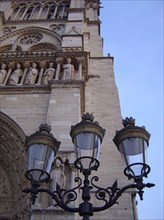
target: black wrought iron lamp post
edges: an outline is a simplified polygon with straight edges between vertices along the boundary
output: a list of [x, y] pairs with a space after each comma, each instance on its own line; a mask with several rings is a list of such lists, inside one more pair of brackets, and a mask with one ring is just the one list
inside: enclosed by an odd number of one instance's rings
[[[27, 145], [28, 159], [28, 170], [25, 175], [26, 175], [27, 179], [31, 181], [32, 187], [29, 189], [22, 190], [26, 193], [31, 193], [32, 202], [34, 205], [38, 192], [46, 192], [55, 200], [57, 205], [63, 209], [72, 212], [78, 212], [83, 218], [83, 220], [89, 220], [93, 213], [105, 210], [116, 204], [119, 197], [128, 189], [132, 188], [136, 189], [142, 201], [143, 198], [143, 189], [146, 187], [150, 188], [155, 185], [151, 183], [143, 184], [143, 177], [147, 177], [147, 175], [150, 171], [150, 167], [146, 163], [146, 158], [145, 153], [148, 146], [150, 135], [144, 127], [135, 126], [135, 120], [132, 118], [126, 118], [123, 122], [124, 128], [117, 132], [113, 140], [119, 150], [124, 157], [127, 166], [124, 171], [124, 173], [129, 179], [133, 178], [135, 182], [119, 189], [116, 180], [111, 187], [104, 188], [100, 187], [95, 184], [99, 178], [96, 176], [89, 178], [93, 170], [97, 170], [99, 166], [98, 158], [100, 150], [100, 146], [106, 131], [96, 122], [94, 122], [94, 116], [88, 113], [83, 115], [81, 122], [71, 127], [70, 135], [75, 146], [75, 151], [77, 159], [75, 160], [74, 165], [84, 176], [84, 181], [79, 177], [74, 178], [77, 183], [77, 186], [71, 190], [62, 189], [58, 183], [54, 192], [47, 189], [41, 188], [41, 182], [48, 182], [50, 178], [49, 174], [53, 159], [56, 154], [60, 144], [50, 133], [50, 128], [46, 125], [42, 125], [39, 131], [27, 138], [26, 147]], [[82, 198], [83, 202], [77, 207], [71, 207], [70, 202], [74, 201], [78, 198], [77, 189], [82, 190]], [[95, 206], [90, 202], [92, 189], [94, 190], [96, 199], [102, 202], [102, 206]]]

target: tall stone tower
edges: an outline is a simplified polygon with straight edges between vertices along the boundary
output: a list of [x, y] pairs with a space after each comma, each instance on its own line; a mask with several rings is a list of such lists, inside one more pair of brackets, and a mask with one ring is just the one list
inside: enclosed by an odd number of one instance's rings
[[[100, 34], [100, 22], [99, 18], [100, 0], [0, 0], [0, 113], [0, 219], [11, 220], [17, 219], [48, 220], [56, 219], [65, 220], [82, 219], [78, 215], [66, 212], [55, 206], [53, 201], [46, 194], [40, 194], [35, 204], [30, 206], [30, 198], [21, 191], [26, 187], [27, 182], [24, 176], [27, 162], [25, 144], [26, 137], [37, 131], [40, 124], [49, 123], [52, 128], [52, 132], [57, 140], [62, 141], [58, 154], [54, 161], [51, 173], [52, 181], [43, 187], [54, 188], [58, 177], [61, 185], [68, 189], [75, 186], [74, 177], [78, 174], [73, 165], [75, 158], [74, 148], [69, 135], [70, 127], [80, 121], [83, 112], [92, 112], [95, 118], [106, 131], [100, 154], [100, 167], [97, 173], [99, 177], [99, 185], [103, 187], [111, 186], [117, 178], [120, 187], [128, 183], [123, 174], [124, 164], [117, 150], [112, 141], [116, 130], [121, 128], [121, 117], [118, 93], [115, 83], [113, 68], [113, 57], [103, 57], [103, 40]], [[91, 219], [116, 220], [137, 220], [134, 196], [135, 192], [129, 191], [119, 199], [119, 205], [115, 205], [105, 212], [95, 214]]]

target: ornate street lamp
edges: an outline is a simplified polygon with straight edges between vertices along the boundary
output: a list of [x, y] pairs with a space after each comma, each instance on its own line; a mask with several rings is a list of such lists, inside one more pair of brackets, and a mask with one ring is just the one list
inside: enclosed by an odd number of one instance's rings
[[[83, 216], [83, 220], [89, 220], [93, 213], [105, 210], [116, 204], [118, 199], [126, 189], [135, 188], [141, 199], [143, 199], [143, 188], [147, 187], [149, 188], [155, 186], [155, 185], [151, 183], [143, 184], [143, 177], [147, 177], [147, 175], [150, 171], [150, 167], [146, 163], [145, 152], [148, 146], [150, 135], [144, 127], [135, 126], [135, 120], [132, 118], [126, 118], [123, 122], [124, 128], [117, 132], [113, 140], [119, 150], [123, 156], [127, 167], [125, 168], [124, 173], [129, 179], [133, 178], [135, 182], [119, 189], [116, 180], [111, 187], [103, 188], [98, 186], [94, 183], [100, 179], [96, 176], [89, 178], [91, 171], [98, 169], [99, 165], [98, 157], [100, 150], [100, 146], [104, 137], [105, 131], [97, 122], [94, 122], [94, 118], [92, 114], [87, 113], [82, 116], [82, 121], [74, 126], [71, 127], [70, 135], [75, 146], [75, 151], [77, 159], [75, 160], [74, 165], [84, 176], [84, 181], [79, 177], [74, 178], [77, 183], [75, 188], [67, 190], [61, 188], [59, 184], [57, 183], [55, 192], [53, 192], [48, 189], [41, 188], [40, 184], [49, 180], [49, 173], [53, 158], [58, 150], [60, 143], [54, 137], [50, 136], [50, 130], [40, 129], [39, 133], [36, 133], [27, 138], [27, 143], [29, 162], [29, 169], [25, 175], [31, 181], [32, 187], [23, 191], [27, 193], [31, 193], [32, 202], [34, 205], [38, 192], [46, 192], [56, 201], [56, 205], [67, 211], [74, 212], [78, 212], [80, 216]], [[78, 196], [76, 190], [78, 189], [82, 190], [82, 198], [83, 202], [77, 207], [72, 207], [69, 203], [76, 200]], [[102, 206], [95, 206], [90, 202], [92, 189], [96, 198], [96, 199], [102, 202]]]

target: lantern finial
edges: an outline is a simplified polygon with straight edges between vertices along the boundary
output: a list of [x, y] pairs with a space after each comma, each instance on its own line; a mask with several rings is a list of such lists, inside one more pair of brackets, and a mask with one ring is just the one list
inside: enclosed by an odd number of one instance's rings
[[93, 122], [94, 120], [94, 116], [91, 112], [91, 114], [89, 113], [85, 113], [87, 114], [83, 114], [82, 119], [82, 121], [86, 121]]
[[39, 127], [39, 131], [43, 134], [49, 134], [51, 130], [51, 126], [47, 124], [41, 124]]
[[126, 127], [130, 125], [133, 126], [135, 126], [135, 119], [132, 117], [127, 117], [121, 121], [123, 122], [122, 123], [124, 127]]

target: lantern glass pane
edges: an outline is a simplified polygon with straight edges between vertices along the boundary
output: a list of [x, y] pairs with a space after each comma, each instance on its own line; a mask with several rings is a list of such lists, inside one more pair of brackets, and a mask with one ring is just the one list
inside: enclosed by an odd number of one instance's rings
[[100, 140], [98, 136], [96, 134], [92, 133], [81, 133], [75, 136], [75, 142], [74, 142], [76, 147], [78, 158], [83, 156], [87, 156], [94, 157], [97, 159], [100, 146]]
[[[28, 164], [28, 168], [29, 170], [33, 169], [35, 170], [37, 169], [45, 171], [48, 173], [50, 172], [51, 167], [54, 157], [54, 150], [50, 147], [46, 145], [42, 144], [32, 144], [28, 149], [28, 157], [29, 159]], [[39, 180], [37, 179], [40, 178], [40, 172], [34, 171], [33, 172], [33, 177], [35, 180]], [[41, 178], [44, 179], [44, 176]]]
[[74, 141], [76, 154], [77, 158], [84, 157], [89, 157], [96, 158], [98, 160], [99, 153], [100, 149], [100, 139], [97, 135], [93, 133], [85, 132], [86, 133], [81, 133], [75, 136]]
[[119, 146], [119, 150], [122, 154], [125, 160], [127, 166], [134, 164], [133, 169], [134, 174], [137, 176], [138, 176], [141, 174], [143, 166], [142, 164], [146, 164], [146, 151], [148, 146], [146, 141], [141, 138], [130, 138], [122, 141]]

